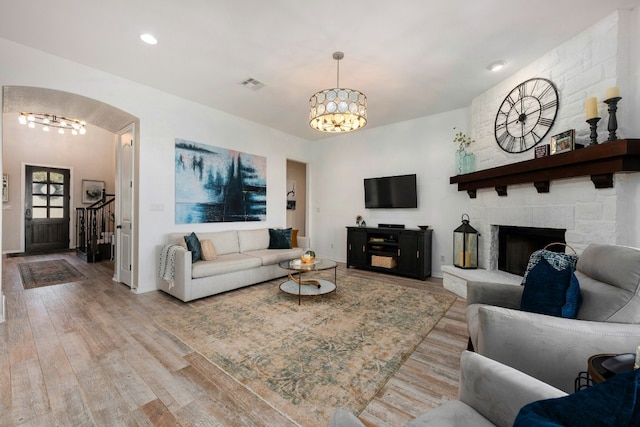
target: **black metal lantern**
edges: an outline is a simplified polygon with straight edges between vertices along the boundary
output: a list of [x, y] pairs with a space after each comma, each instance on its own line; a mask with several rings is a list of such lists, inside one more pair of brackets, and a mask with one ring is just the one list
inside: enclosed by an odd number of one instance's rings
[[478, 268], [478, 243], [479, 233], [469, 223], [469, 216], [466, 214], [462, 214], [462, 224], [454, 230], [453, 247], [453, 258], [454, 266], [466, 269], [474, 269]]

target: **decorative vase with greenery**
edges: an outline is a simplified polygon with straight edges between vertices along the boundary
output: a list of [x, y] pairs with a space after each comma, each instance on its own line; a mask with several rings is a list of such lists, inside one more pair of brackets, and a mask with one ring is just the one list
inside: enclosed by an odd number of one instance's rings
[[464, 174], [472, 172], [475, 170], [475, 155], [465, 150], [476, 141], [455, 127], [453, 129], [458, 131], [455, 135], [453, 140], [458, 146], [456, 153], [456, 174]]

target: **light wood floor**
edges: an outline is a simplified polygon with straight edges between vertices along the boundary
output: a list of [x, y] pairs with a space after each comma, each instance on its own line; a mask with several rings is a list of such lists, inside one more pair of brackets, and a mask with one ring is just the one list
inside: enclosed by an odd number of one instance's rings
[[[112, 281], [113, 267], [111, 263], [85, 264], [71, 253], [38, 256], [3, 258], [2, 284], [7, 300], [7, 321], [0, 324], [0, 425], [7, 426], [293, 426], [291, 422], [245, 389], [157, 325], [153, 320], [156, 315], [186, 312], [192, 307], [206, 304], [212, 298], [225, 298], [220, 295], [185, 304], [159, 291], [135, 296], [126, 286]], [[456, 397], [459, 371], [459, 357], [467, 342], [463, 300], [458, 299], [445, 316], [394, 376], [379, 392], [359, 417], [368, 426], [399, 426], [445, 401]], [[81, 282], [23, 290], [17, 263], [65, 257], [89, 279]], [[433, 292], [445, 292], [439, 279], [431, 279], [426, 282], [392, 277], [398, 285], [427, 289]], [[377, 274], [343, 267], [339, 265], [339, 273], [366, 278]]]

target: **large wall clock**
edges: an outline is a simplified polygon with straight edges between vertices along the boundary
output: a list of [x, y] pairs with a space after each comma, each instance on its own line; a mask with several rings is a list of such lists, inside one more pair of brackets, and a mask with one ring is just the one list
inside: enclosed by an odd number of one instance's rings
[[497, 113], [495, 121], [495, 136], [497, 144], [505, 151], [511, 153], [519, 153], [524, 152], [532, 148], [542, 140], [547, 135], [555, 121], [558, 109], [558, 93], [553, 83], [549, 80], [542, 78], [532, 78], [519, 84], [506, 96]]

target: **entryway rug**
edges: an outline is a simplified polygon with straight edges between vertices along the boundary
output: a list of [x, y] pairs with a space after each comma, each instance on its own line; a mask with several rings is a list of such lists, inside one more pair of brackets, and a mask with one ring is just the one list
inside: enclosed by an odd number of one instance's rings
[[420, 343], [453, 303], [456, 296], [402, 287], [381, 281], [339, 277], [337, 293], [322, 296], [303, 298], [300, 306], [297, 297], [280, 292], [277, 284], [259, 285], [213, 298], [207, 305], [189, 308], [182, 313], [155, 318], [157, 322], [283, 414], [302, 426], [326, 426], [336, 408], [343, 407], [358, 415]]
[[87, 279], [84, 275], [64, 259], [55, 259], [51, 260], [22, 263], [19, 264], [19, 269], [24, 289], [28, 289], [52, 285], [78, 281]]

